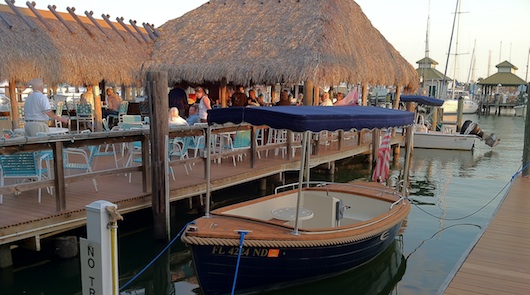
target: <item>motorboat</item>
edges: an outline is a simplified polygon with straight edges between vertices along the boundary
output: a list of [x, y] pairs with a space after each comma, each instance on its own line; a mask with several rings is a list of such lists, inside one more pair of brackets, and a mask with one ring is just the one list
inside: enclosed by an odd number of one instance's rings
[[[440, 131], [430, 130], [429, 126], [422, 115], [415, 111], [414, 138], [413, 144], [414, 148], [438, 149], [447, 150], [461, 150], [468, 151], [473, 150], [476, 140], [485, 140], [486, 144], [492, 147], [498, 144], [499, 140], [495, 138], [494, 134], [488, 135], [483, 132], [478, 124], [468, 120], [463, 124], [459, 133], [453, 128], [440, 127]], [[403, 102], [414, 103], [418, 105], [430, 106], [435, 108], [445, 105], [446, 101], [431, 97], [415, 95], [404, 95], [399, 99]]]
[[[410, 210], [410, 203], [406, 197], [405, 185], [390, 187], [378, 182], [328, 183], [315, 183], [308, 179], [311, 132], [399, 127], [407, 126], [410, 133], [414, 117], [412, 112], [375, 107], [345, 106], [327, 108], [315, 106], [279, 107], [268, 108], [231, 108], [208, 110], [208, 134], [212, 125], [230, 123], [239, 124], [244, 122], [256, 126], [265, 125], [275, 129], [286, 129], [303, 135], [302, 154], [300, 160], [299, 181], [284, 187], [277, 188], [274, 194], [220, 208], [210, 212], [209, 192], [206, 193], [205, 214], [187, 227], [180, 239], [191, 248], [193, 263], [203, 294], [249, 294], [282, 288], [336, 276], [356, 268], [376, 258], [392, 244]], [[397, 182], [403, 184], [408, 177], [408, 164], [404, 165], [403, 179]], [[210, 180], [207, 172], [207, 187]], [[405, 155], [410, 155], [410, 148]]]
[[[479, 106], [477, 102], [473, 100], [468, 98], [464, 98], [463, 101], [463, 105], [462, 114], [473, 114], [477, 112], [479, 108]], [[444, 114], [457, 114], [458, 112], [458, 99], [449, 99], [443, 101], [443, 105], [440, 107], [444, 109]]]

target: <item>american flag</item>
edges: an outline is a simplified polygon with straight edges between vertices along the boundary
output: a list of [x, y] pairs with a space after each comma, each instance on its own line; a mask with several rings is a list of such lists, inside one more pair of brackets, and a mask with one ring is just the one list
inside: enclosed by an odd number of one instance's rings
[[391, 153], [390, 150], [391, 133], [389, 129], [388, 129], [385, 134], [382, 140], [380, 147], [378, 151], [378, 155], [375, 169], [374, 170], [372, 180], [380, 182], [385, 182], [389, 176], [390, 158]]

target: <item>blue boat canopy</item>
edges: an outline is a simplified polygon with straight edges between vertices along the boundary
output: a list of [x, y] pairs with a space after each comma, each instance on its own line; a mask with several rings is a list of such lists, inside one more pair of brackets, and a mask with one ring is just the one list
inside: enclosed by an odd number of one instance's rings
[[405, 102], [414, 102], [420, 104], [432, 106], [442, 106], [444, 102], [444, 100], [426, 96], [414, 95], [404, 95], [400, 96], [400, 101]]
[[335, 106], [331, 107], [313, 106], [276, 106], [272, 107], [236, 107], [208, 110], [208, 125], [230, 123], [238, 124], [245, 122], [257, 126], [266, 125], [272, 128], [279, 129], [286, 129], [295, 132], [301, 132], [308, 131], [317, 132], [325, 130], [332, 131], [340, 130], [384, 128], [411, 125], [414, 120], [414, 114], [410, 112], [399, 110], [376, 107], [356, 106]]

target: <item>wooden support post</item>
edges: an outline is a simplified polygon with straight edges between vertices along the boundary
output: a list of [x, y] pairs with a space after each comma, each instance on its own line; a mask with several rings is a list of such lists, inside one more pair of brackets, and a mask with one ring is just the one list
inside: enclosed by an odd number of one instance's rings
[[219, 95], [222, 109], [227, 107], [228, 96], [227, 98], [227, 83], [226, 78], [222, 78], [221, 81], [219, 91]]
[[10, 245], [8, 244], [2, 244], [4, 245], [0, 245], [0, 268], [5, 268], [9, 267], [13, 265], [13, 261], [11, 252]]
[[308, 106], [314, 105], [313, 104], [313, 87], [314, 89], [313, 82], [311, 81], [305, 81], [304, 86], [304, 92], [303, 105]]
[[251, 146], [250, 153], [250, 164], [251, 168], [255, 168], [256, 166], [257, 142], [256, 135], [257, 137], [257, 130], [256, 126], [252, 126], [251, 131], [251, 137], [250, 148]]
[[10, 103], [11, 109], [12, 129], [19, 128], [19, 123], [20, 115], [18, 110], [19, 102], [16, 93], [16, 84], [15, 80], [10, 80], [9, 83], [8, 88]]
[[463, 96], [458, 97], [457, 112], [456, 131], [459, 133], [462, 125], [463, 108], [464, 106], [464, 100]]
[[[530, 100], [528, 100], [527, 103], [526, 111], [525, 130], [524, 142], [523, 153], [523, 165], [527, 165], [530, 161]], [[523, 175], [525, 176], [529, 176], [530, 174], [530, 166], [527, 166], [523, 171]], [[530, 83], [528, 83], [527, 88], [527, 93], [530, 94]]]
[[[169, 239], [170, 235], [169, 220], [169, 196], [166, 192], [166, 182], [169, 181], [168, 176], [166, 172], [168, 163], [166, 154], [167, 148], [165, 145], [168, 132], [168, 104], [167, 93], [168, 81], [167, 72], [147, 72], [147, 84], [148, 100], [150, 103], [150, 113], [157, 115], [150, 118], [151, 134], [151, 175], [152, 183], [151, 187], [152, 197], [152, 206], [154, 222], [154, 233], [156, 239]], [[143, 159], [149, 157], [149, 149], [148, 145], [143, 144]], [[145, 165], [144, 170], [148, 170]]]
[[379, 129], [373, 129], [372, 132], [372, 146], [371, 159], [372, 167], [375, 167], [376, 165], [377, 157], [380, 144], [380, 138], [381, 130]]
[[361, 105], [363, 106], [367, 106], [367, 98], [368, 92], [367, 87], [367, 83], [363, 83], [362, 86], [362, 98], [361, 102], [362, 101]]
[[[152, 183], [152, 179], [157, 179], [153, 177], [151, 177], [151, 165], [152, 161], [150, 151], [150, 145], [149, 138], [148, 136], [144, 136], [141, 143], [142, 147], [141, 154], [142, 152], [142, 184], [143, 192], [148, 192], [148, 188], [151, 187]], [[161, 141], [164, 142], [164, 140]], [[152, 137], [152, 132], [151, 135]]]
[[55, 187], [56, 209], [58, 211], [62, 211], [66, 210], [66, 203], [65, 180], [65, 176], [63, 163], [63, 142], [57, 140], [53, 146], [52, 145], [54, 159], [53, 163], [54, 167], [54, 183]]
[[400, 85], [396, 85], [396, 91], [394, 99], [394, 103], [393, 108], [395, 109], [399, 109], [400, 98], [401, 94], [401, 87]]

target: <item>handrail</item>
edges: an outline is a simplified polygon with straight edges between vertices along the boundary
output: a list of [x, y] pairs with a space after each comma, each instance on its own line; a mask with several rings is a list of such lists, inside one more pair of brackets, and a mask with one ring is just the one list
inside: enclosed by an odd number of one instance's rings
[[[0, 155], [9, 154], [20, 152], [52, 150], [54, 159], [59, 163], [63, 148], [79, 148], [97, 145], [125, 143], [137, 141], [148, 142], [150, 133], [149, 128], [140, 130], [127, 130], [84, 133], [75, 133], [37, 137], [18, 137], [10, 139], [0, 138]], [[69, 176], [64, 175], [64, 168], [61, 164], [55, 167], [56, 171], [52, 179], [35, 182], [4, 186], [0, 188], [0, 192], [5, 194], [31, 190], [52, 186], [57, 187], [54, 191], [55, 197], [63, 202], [57, 202], [57, 211], [64, 210], [66, 195], [64, 187], [68, 184], [86, 180], [87, 177], [92, 178], [141, 171], [145, 172], [143, 165], [132, 167], [115, 168]], [[235, 151], [228, 151], [221, 153], [212, 154], [212, 159], [231, 156], [242, 153], [257, 155], [258, 151], [283, 147], [288, 143], [275, 143], [262, 146], [255, 145]], [[170, 138], [202, 135], [206, 133], [207, 126], [184, 126], [169, 129]], [[218, 133], [252, 129], [251, 125], [245, 124], [238, 125], [230, 124], [213, 127], [212, 133]], [[203, 157], [181, 159], [169, 161], [170, 165], [202, 163], [205, 168], [207, 160]], [[149, 174], [147, 179], [141, 179], [145, 184], [149, 184]], [[143, 185], [144, 191], [148, 190], [147, 186]]]

